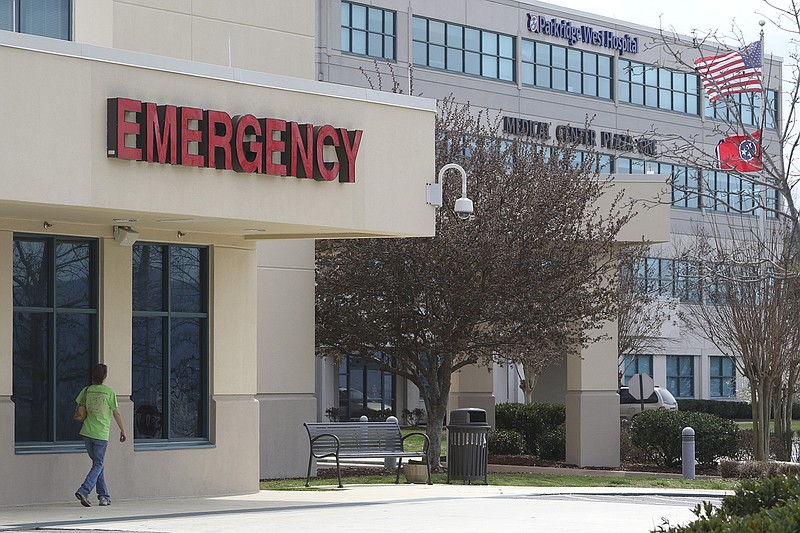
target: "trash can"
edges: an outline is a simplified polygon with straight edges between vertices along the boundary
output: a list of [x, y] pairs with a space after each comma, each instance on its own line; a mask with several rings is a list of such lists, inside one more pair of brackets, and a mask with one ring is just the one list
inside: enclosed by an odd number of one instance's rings
[[488, 466], [488, 434], [490, 427], [487, 423], [486, 411], [478, 408], [461, 408], [450, 412], [450, 422], [447, 426], [448, 434], [447, 461], [448, 483], [455, 480], [470, 482], [474, 480], [481, 480], [488, 484], [487, 474]]

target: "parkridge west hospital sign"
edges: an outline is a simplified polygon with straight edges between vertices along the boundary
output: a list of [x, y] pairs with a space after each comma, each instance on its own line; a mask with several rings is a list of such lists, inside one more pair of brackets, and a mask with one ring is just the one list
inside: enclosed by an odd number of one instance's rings
[[158, 104], [125, 98], [108, 98], [107, 103], [107, 157], [166, 164], [233, 170], [239, 172], [310, 178], [320, 181], [332, 181], [338, 177], [339, 182], [354, 183], [356, 178], [356, 160], [363, 132], [326, 125], [318, 126], [272, 118], [258, 118], [250, 114], [231, 116], [223, 111]]
[[527, 13], [527, 28], [531, 33], [541, 34], [563, 39], [571, 46], [578, 42], [600, 47], [617, 50], [621, 56], [627, 53], [637, 54], [639, 49], [639, 39], [626, 34], [620, 36], [609, 30], [596, 30], [591, 26], [584, 25], [576, 26], [571, 21], [552, 18], [548, 19], [544, 16], [531, 13]]

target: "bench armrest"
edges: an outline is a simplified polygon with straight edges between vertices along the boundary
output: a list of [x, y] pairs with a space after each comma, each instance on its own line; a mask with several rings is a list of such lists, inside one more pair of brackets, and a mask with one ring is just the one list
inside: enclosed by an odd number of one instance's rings
[[[338, 455], [340, 450], [340, 440], [338, 436], [334, 434], [328, 433], [324, 433], [310, 439], [310, 444], [311, 454], [316, 458], [320, 458], [329, 456], [334, 455]], [[324, 443], [330, 445], [332, 444], [335, 445], [335, 451], [330, 451], [319, 456], [315, 450], [315, 444], [321, 439], [329, 439], [333, 441], [332, 443]]]
[[427, 455], [430, 444], [430, 440], [429, 436], [425, 433], [419, 432], [412, 432], [414, 433], [409, 433], [401, 438], [401, 444], [404, 451], [405, 451], [405, 442], [407, 438], [414, 436], [420, 436], [424, 437], [423, 452]]

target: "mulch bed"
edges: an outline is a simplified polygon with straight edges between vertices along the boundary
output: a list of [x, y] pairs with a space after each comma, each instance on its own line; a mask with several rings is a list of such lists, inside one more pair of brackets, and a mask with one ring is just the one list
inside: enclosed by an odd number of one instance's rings
[[[560, 468], [579, 468], [575, 465], [569, 464], [563, 461], [547, 460], [543, 460], [531, 455], [499, 455], [489, 454], [489, 464], [498, 464], [522, 466], [530, 466]], [[583, 469], [590, 470], [615, 470], [643, 472], [666, 473], [671, 473], [682, 474], [682, 468], [680, 465], [671, 467], [655, 465], [650, 463], [638, 463], [622, 462], [619, 468], [601, 467], [583, 467]], [[718, 475], [717, 466], [711, 466], [697, 465], [695, 470], [697, 475]]]
[[[531, 455], [499, 455], [489, 454], [489, 464], [498, 464], [558, 468], [577, 468], [577, 466], [563, 461], [549, 460], [543, 460]], [[597, 467], [584, 467], [585, 470], [615, 470], [645, 472], [682, 474], [681, 466], [667, 467], [644, 463], [622, 463], [619, 468]], [[391, 469], [371, 467], [342, 467], [342, 476], [395, 475], [395, 469]], [[333, 468], [318, 468], [316, 477], [324, 479], [334, 479], [338, 476], [335, 467]], [[706, 467], [697, 464], [696, 475], [719, 475], [716, 466]], [[441, 468], [439, 472], [446, 472], [446, 468]]]

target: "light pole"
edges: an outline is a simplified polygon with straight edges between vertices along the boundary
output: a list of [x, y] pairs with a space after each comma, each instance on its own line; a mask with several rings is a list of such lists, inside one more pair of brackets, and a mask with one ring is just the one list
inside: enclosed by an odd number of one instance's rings
[[460, 173], [462, 178], [462, 196], [456, 200], [454, 210], [457, 216], [462, 219], [466, 219], [474, 213], [473, 201], [467, 197], [467, 178], [465, 170], [460, 165], [453, 163], [442, 166], [434, 183], [430, 183], [426, 184], [426, 200], [428, 204], [440, 207], [443, 205], [443, 181], [444, 175], [447, 170], [454, 169]]

